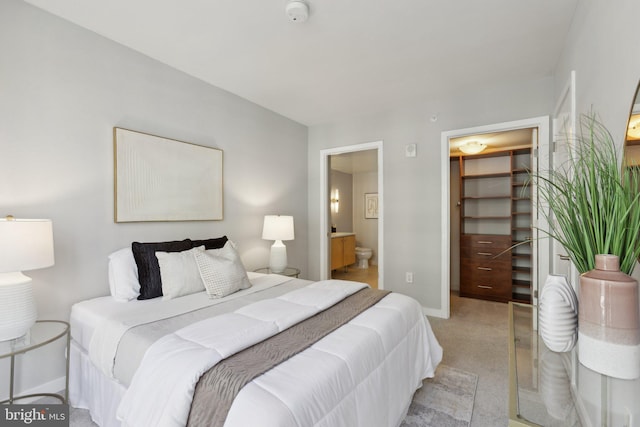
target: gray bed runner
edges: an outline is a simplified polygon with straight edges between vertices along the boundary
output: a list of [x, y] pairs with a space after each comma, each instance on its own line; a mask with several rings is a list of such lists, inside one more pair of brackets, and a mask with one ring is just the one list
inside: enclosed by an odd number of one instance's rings
[[200, 379], [196, 387], [187, 425], [219, 427], [223, 426], [234, 399], [243, 387], [255, 378], [307, 348], [375, 304], [387, 295], [389, 291], [364, 288], [331, 307], [304, 321], [268, 339], [250, 347], [220, 362], [205, 373]]

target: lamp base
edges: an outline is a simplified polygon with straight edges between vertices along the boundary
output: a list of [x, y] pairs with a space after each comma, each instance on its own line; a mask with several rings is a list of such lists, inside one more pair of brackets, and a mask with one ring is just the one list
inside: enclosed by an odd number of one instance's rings
[[35, 322], [37, 318], [37, 312], [30, 278], [19, 272], [13, 273], [0, 273], [0, 341], [5, 341], [17, 338], [25, 335]]
[[272, 273], [283, 273], [287, 266], [287, 260], [286, 247], [281, 240], [276, 240], [272, 246], [271, 246], [269, 267]]

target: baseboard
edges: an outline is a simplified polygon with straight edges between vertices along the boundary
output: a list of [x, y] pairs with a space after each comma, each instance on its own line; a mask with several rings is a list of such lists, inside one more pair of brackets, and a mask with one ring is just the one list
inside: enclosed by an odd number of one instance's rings
[[423, 313], [427, 316], [442, 318], [447, 318], [446, 313], [441, 309], [437, 309], [426, 307], [423, 306], [422, 309]]
[[[66, 383], [64, 376], [58, 378], [43, 384], [37, 386], [30, 389], [17, 392], [14, 389], [14, 393], [16, 396], [23, 395], [35, 394], [48, 393], [60, 393], [64, 398], [64, 391]], [[40, 397], [36, 396], [36, 397], [21, 399], [14, 403], [23, 404], [31, 403], [42, 398], [40, 395]], [[4, 400], [9, 398], [8, 394], [3, 394], [0, 400]]]

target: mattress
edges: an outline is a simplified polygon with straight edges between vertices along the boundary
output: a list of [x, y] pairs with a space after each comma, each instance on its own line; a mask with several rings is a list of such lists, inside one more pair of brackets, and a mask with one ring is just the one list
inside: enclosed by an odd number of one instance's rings
[[[110, 296], [98, 297], [77, 303], [72, 306], [70, 319], [72, 339], [83, 349], [89, 350], [93, 334], [98, 326], [111, 319], [125, 317], [135, 313], [157, 313], [161, 307], [170, 306], [170, 309], [181, 312], [188, 311], [189, 307], [195, 309], [202, 306], [198, 301], [204, 301], [204, 305], [219, 304], [242, 298], [245, 305], [260, 298], [259, 296], [250, 296], [254, 293], [260, 292], [291, 280], [283, 276], [262, 274], [261, 273], [247, 272], [249, 278], [252, 284], [251, 288], [236, 293], [224, 298], [217, 300], [208, 299], [205, 291], [167, 301], [160, 298], [141, 300], [134, 300], [127, 302], [119, 301]], [[290, 287], [285, 287], [282, 291], [286, 291]]]
[[[118, 380], [121, 384], [128, 386], [133, 375], [150, 343], [173, 331], [196, 321], [228, 312], [266, 298], [272, 298], [307, 285], [313, 282], [276, 275], [268, 275], [250, 272], [249, 277], [252, 287], [219, 299], [209, 299], [204, 291], [170, 300], [160, 298], [119, 302], [110, 297], [101, 297], [81, 302], [72, 306], [71, 319], [72, 339], [91, 356], [91, 360], [107, 376]], [[126, 357], [116, 358], [118, 348], [126, 348]]]
[[[432, 376], [443, 352], [415, 300], [396, 294], [363, 313], [351, 322], [307, 350], [249, 384], [239, 395], [230, 412], [227, 426], [262, 425], [284, 426], [398, 426], [409, 405], [413, 391], [420, 386], [423, 377]], [[149, 345], [170, 332], [201, 318], [235, 310], [266, 298], [274, 298], [313, 282], [281, 276], [251, 274], [252, 288], [214, 302], [198, 294], [167, 301], [158, 299], [119, 303], [108, 297], [98, 298], [77, 304], [72, 309], [72, 376], [71, 404], [90, 409], [93, 420], [104, 427], [121, 425], [114, 415]], [[132, 317], [139, 323], [127, 330], [118, 343], [126, 352], [127, 357], [117, 357], [111, 372], [99, 367], [88, 355], [105, 324], [115, 319]], [[308, 395], [287, 389], [292, 371], [296, 377], [312, 375], [309, 383], [322, 385], [318, 391], [309, 390]], [[309, 368], [325, 364], [326, 371]], [[173, 314], [186, 310], [187, 315]], [[312, 414], [322, 408], [323, 414]], [[382, 399], [386, 406], [379, 407]], [[374, 346], [365, 351], [366, 345]], [[268, 423], [265, 417], [272, 417]]]

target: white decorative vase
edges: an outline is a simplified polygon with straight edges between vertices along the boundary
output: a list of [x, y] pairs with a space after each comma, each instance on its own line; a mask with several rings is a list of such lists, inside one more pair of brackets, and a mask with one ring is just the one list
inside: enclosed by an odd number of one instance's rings
[[578, 323], [578, 302], [575, 292], [568, 282], [565, 276], [555, 275], [549, 275], [542, 290], [539, 305], [539, 332], [548, 349], [557, 352], [566, 352], [571, 350], [575, 346], [578, 335], [577, 329]]

